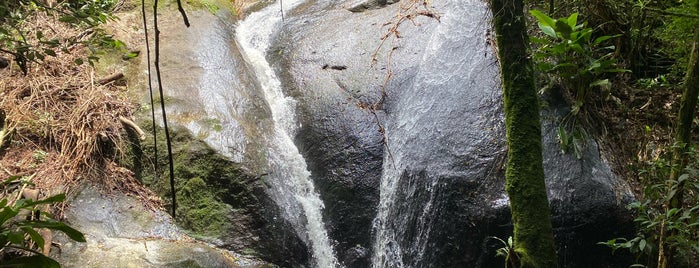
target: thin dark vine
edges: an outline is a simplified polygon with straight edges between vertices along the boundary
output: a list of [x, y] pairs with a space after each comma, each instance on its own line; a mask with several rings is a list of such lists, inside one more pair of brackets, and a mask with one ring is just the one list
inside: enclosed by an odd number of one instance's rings
[[[161, 78], [160, 63], [160, 41], [159, 37], [160, 33], [158, 25], [158, 17], [157, 13], [158, 5], [158, 0], [155, 0], [153, 6], [153, 11], [155, 38], [155, 58], [154, 63], [158, 85], [158, 89], [160, 96], [160, 103], [163, 120], [164, 131], [165, 133], [168, 157], [169, 167], [170, 188], [171, 192], [172, 210], [171, 214], [174, 219], [176, 216], [176, 211], [177, 207], [176, 196], [173, 158], [171, 142], [167, 120], [162, 82]], [[185, 26], [189, 27], [190, 25], [180, 0], [178, 0], [178, 9], [183, 17]]]
[[157, 132], [155, 120], [155, 113], [153, 93], [153, 89], [151, 75], [151, 56], [149, 40], [147, 21], [145, 5], [145, 0], [141, 0], [142, 8], [141, 6], [142, 19], [144, 31], [144, 35], [146, 47], [147, 64], [148, 76], [148, 87], [152, 120], [152, 130], [154, 149], [154, 174], [158, 174], [159, 169], [158, 158], [157, 136]]

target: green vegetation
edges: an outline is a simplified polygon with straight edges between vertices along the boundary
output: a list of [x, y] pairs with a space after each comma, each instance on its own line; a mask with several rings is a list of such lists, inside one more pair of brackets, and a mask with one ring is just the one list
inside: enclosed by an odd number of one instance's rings
[[[665, 180], [670, 177], [672, 166], [668, 156], [647, 163], [647, 167], [642, 170], [639, 175], [644, 179], [643, 200], [631, 203], [628, 207], [638, 214], [634, 221], [638, 224], [639, 229], [636, 236], [632, 238], [616, 238], [599, 244], [607, 245], [614, 251], [621, 249], [629, 250], [635, 257], [636, 264], [642, 267], [657, 267], [658, 255], [661, 242], [666, 243], [666, 247], [674, 249], [675, 260], [675, 267], [690, 267], [699, 262], [699, 196], [693, 193], [699, 192], [699, 183], [695, 179], [699, 174], [696, 160], [676, 179]], [[690, 192], [685, 201], [686, 205], [677, 208], [665, 209], [664, 207], [677, 192], [681, 184], [686, 185], [684, 190]], [[692, 152], [690, 155], [692, 159], [696, 159], [696, 153]], [[661, 234], [667, 236], [661, 238]]]
[[[0, 5], [0, 53], [9, 54], [14, 60], [22, 71], [27, 74], [27, 63], [43, 61], [46, 57], [55, 57], [60, 53], [71, 53], [76, 44], [85, 45], [92, 53], [87, 57], [87, 61], [91, 64], [98, 59], [97, 54], [97, 47], [104, 47], [121, 48], [124, 44], [108, 35], [99, 26], [114, 18], [110, 13], [116, 2], [115, 0], [77, 0], [52, 2], [44, 0], [17, 0], [15, 1], [3, 1]], [[49, 25], [54, 22], [66, 24], [67, 32], [55, 32]], [[83, 58], [75, 58], [74, 63], [79, 65], [84, 62]]]
[[0, 183], [0, 227], [0, 267], [60, 267], [59, 263], [47, 256], [48, 252], [45, 248], [50, 248], [51, 238], [42, 233], [41, 229], [55, 230], [65, 233], [69, 238], [79, 242], [86, 242], [83, 234], [64, 223], [51, 219], [45, 208], [48, 205], [64, 201], [66, 195], [60, 194], [43, 199], [35, 200], [24, 198], [20, 198], [30, 183], [19, 176], [12, 176]]
[[538, 70], [547, 74], [553, 75], [562, 80], [563, 85], [570, 88], [570, 93], [575, 100], [572, 106], [572, 114], [577, 115], [593, 90], [609, 93], [612, 84], [604, 75], [611, 73], [627, 72], [627, 70], [617, 67], [616, 60], [613, 55], [615, 47], [611, 45], [604, 45], [612, 39], [620, 35], [602, 35], [593, 39], [593, 29], [585, 22], [578, 24], [578, 13], [574, 13], [568, 17], [554, 19], [535, 9], [529, 11], [538, 21], [539, 29], [545, 34], [545, 38], [533, 38], [534, 42], [540, 45], [534, 56]]
[[[645, 166], [639, 174], [628, 173], [629, 177], [641, 177], [638, 201], [629, 207], [637, 213], [638, 235], [633, 238], [618, 238], [602, 243], [615, 250], [628, 248], [637, 258], [636, 267], [690, 267], [699, 261], [697, 189], [697, 176], [693, 140], [693, 134], [699, 78], [696, 61], [699, 33], [695, 32], [699, 24], [699, 1], [619, 1], [595, 0], [591, 1], [546, 1], [540, 5], [549, 7], [549, 13], [567, 14], [558, 20], [535, 10], [530, 11], [538, 23], [541, 38], [536, 39], [539, 49], [533, 54], [544, 81], [550, 81], [543, 87], [560, 90], [572, 106], [571, 114], [559, 129], [559, 137], [563, 151], [571, 147], [575, 153], [580, 145], [576, 141], [588, 135], [580, 127], [602, 129], [605, 135], [607, 126], [617, 133], [616, 141], [630, 152], [616, 152], [617, 157], [626, 157], [637, 166]], [[624, 121], [634, 126], [615, 130], [614, 122]], [[665, 106], [648, 109], [661, 99]], [[629, 141], [629, 136], [642, 141], [639, 145]], [[591, 22], [578, 24], [578, 16]], [[667, 120], [658, 120], [658, 114], [663, 114]], [[638, 97], [645, 102], [634, 102]], [[629, 74], [624, 69], [633, 70]]]

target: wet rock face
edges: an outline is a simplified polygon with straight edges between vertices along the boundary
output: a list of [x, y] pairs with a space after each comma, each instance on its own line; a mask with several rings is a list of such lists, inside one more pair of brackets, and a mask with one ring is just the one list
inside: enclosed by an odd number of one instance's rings
[[85, 186], [65, 209], [66, 221], [85, 234], [87, 242], [78, 244], [59, 233], [55, 236], [61, 243], [61, 252], [54, 256], [65, 267], [113, 267], [117, 265], [125, 267], [242, 267], [232, 261], [235, 256], [206, 244], [194, 242], [177, 227], [169, 216], [161, 211], [152, 211], [135, 199], [118, 193], [104, 194], [95, 186]]
[[[300, 128], [296, 136], [297, 144], [305, 158], [317, 188], [325, 204], [324, 216], [330, 237], [337, 242], [335, 249], [338, 259], [348, 267], [369, 267], [372, 248], [372, 227], [379, 201], [379, 188], [385, 157], [382, 130], [385, 120], [385, 111], [380, 109], [373, 112], [367, 108], [381, 99], [381, 89], [386, 73], [385, 56], [391, 47], [387, 45], [378, 50], [376, 66], [371, 65], [372, 52], [379, 47], [380, 37], [387, 28], [380, 27], [396, 13], [394, 8], [375, 9], [364, 12], [368, 16], [358, 16], [344, 8], [345, 2], [332, 4], [301, 7], [286, 21], [277, 42], [270, 50], [269, 58], [279, 72], [288, 94], [296, 97]], [[392, 67], [397, 75], [390, 82], [392, 88], [399, 88], [411, 80], [411, 74], [416, 72], [422, 48], [417, 39], [426, 36], [421, 29], [405, 27], [406, 41], [394, 61]], [[433, 21], [419, 19], [428, 30], [435, 25]]]
[[[490, 236], [506, 238], [512, 234], [507, 197], [504, 191], [504, 167], [506, 156], [504, 119], [497, 65], [492, 48], [487, 45], [490, 12], [481, 1], [455, 1], [434, 3], [441, 16], [440, 24], [421, 16], [419, 28], [407, 24], [400, 27], [402, 37], [391, 58], [393, 76], [386, 89], [388, 94], [386, 101], [374, 114], [366, 107], [379, 101], [387, 67], [384, 60], [391, 45], [378, 50], [376, 66], [370, 65], [373, 54], [386, 30], [382, 25], [391, 19], [398, 6], [384, 5], [379, 1], [347, 2], [301, 6], [287, 20], [268, 56], [283, 79], [288, 94], [297, 98], [300, 127], [296, 141], [305, 156], [325, 205], [325, 219], [339, 259], [349, 267], [368, 267], [373, 256], [384, 254], [383, 263], [388, 267], [400, 263], [408, 267], [497, 267], [503, 261], [493, 257], [498, 245]], [[558, 123], [567, 113], [563, 104], [554, 100], [549, 109], [542, 111], [545, 165], [561, 267], [612, 267], [619, 265], [608, 249], [595, 243], [623, 235], [631, 229], [629, 213], [624, 207], [632, 197], [624, 182], [614, 176], [593, 140], [588, 141], [581, 159], [561, 152], [556, 133]], [[376, 228], [387, 229], [386, 252], [375, 252], [374, 244], [380, 239]], [[382, 183], [393, 190], [388, 199], [379, 197], [391, 191], [382, 188]], [[380, 215], [385, 208], [383, 221]]]
[[[263, 181], [268, 168], [265, 139], [271, 131], [272, 121], [269, 109], [236, 44], [232, 19], [222, 14], [215, 16], [205, 11], [191, 11], [189, 15], [191, 28], [182, 27], [177, 13], [165, 13], [163, 19], [161, 55], [163, 59], [161, 69], [166, 98], [166, 109], [173, 145], [178, 203], [177, 223], [207, 241], [220, 247], [254, 255], [283, 266], [291, 266], [308, 262], [308, 249], [291, 224], [282, 217], [282, 209], [272, 200]], [[162, 128], [158, 128], [158, 154], [161, 160], [159, 164], [161, 173], [154, 176], [152, 170], [153, 143], [151, 135], [133, 149], [132, 168], [140, 179], [169, 202], [170, 198], [164, 135]], [[151, 133], [150, 111], [146, 111], [139, 122], [146, 132]]]

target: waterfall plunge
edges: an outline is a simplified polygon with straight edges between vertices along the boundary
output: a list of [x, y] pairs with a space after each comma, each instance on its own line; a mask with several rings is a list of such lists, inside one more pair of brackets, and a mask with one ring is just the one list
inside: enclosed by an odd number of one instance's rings
[[[315, 266], [322, 268], [339, 267], [322, 220], [322, 210], [324, 206], [322, 201], [316, 192], [304, 159], [293, 142], [292, 138], [298, 126], [295, 117], [295, 101], [290, 97], [284, 96], [279, 79], [267, 61], [265, 55], [270, 45], [271, 40], [282, 19], [278, 4], [272, 4], [266, 8], [250, 15], [237, 26], [237, 40], [247, 61], [252, 67], [269, 105], [275, 125], [273, 135], [269, 138], [268, 158], [272, 169], [270, 175], [271, 193], [277, 203], [284, 211], [284, 217], [292, 223], [301, 237], [307, 238], [311, 248]], [[286, 0], [282, 9], [286, 12], [302, 2], [302, 0]]]

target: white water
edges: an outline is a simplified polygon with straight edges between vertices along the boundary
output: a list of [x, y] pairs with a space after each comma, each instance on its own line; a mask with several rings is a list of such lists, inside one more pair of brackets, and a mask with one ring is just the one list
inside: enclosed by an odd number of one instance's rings
[[[298, 127], [295, 116], [295, 101], [290, 97], [285, 96], [282, 91], [281, 83], [265, 57], [266, 53], [282, 19], [279, 4], [275, 3], [260, 11], [253, 13], [237, 26], [237, 40], [247, 61], [252, 67], [271, 110], [274, 123], [274, 133], [269, 139], [268, 158], [272, 169], [268, 183], [272, 185], [271, 189], [273, 198], [284, 211], [285, 218], [294, 224], [299, 236], [308, 240], [311, 249], [315, 267], [324, 268], [339, 267], [338, 263], [326, 232], [322, 217], [323, 202], [315, 191], [305, 160], [299, 152], [292, 139]], [[285, 14], [303, 0], [285, 0], [283, 8]]]
[[[418, 71], [413, 78], [415, 82], [411, 87], [399, 89], [401, 96], [396, 97], [395, 107], [386, 123], [385, 132], [392, 155], [384, 154], [384, 164], [380, 187], [380, 200], [373, 227], [375, 235], [373, 249], [372, 268], [432, 267], [427, 257], [444, 245], [431, 245], [431, 236], [436, 230], [432, 229], [437, 218], [436, 192], [439, 187], [439, 176], [454, 176], [459, 169], [452, 170], [456, 163], [464, 163], [459, 157], [472, 151], [464, 151], [463, 137], [476, 137], [481, 136], [478, 120], [473, 120], [472, 127], [460, 122], [445, 120], [452, 115], [478, 112], [483, 99], [488, 99], [492, 89], [497, 89], [494, 69], [485, 38], [490, 19], [488, 6], [480, 0], [445, 0], [440, 2], [438, 9], [442, 16], [439, 24], [431, 30]], [[411, 184], [425, 187], [420, 189], [410, 188], [411, 183], [404, 181], [416, 178], [402, 176], [404, 171], [424, 170], [427, 178], [417, 177], [426, 181]], [[404, 221], [404, 217], [416, 215], [416, 222]], [[439, 135], [442, 128], [449, 130], [444, 133], [459, 133], [459, 135]], [[436, 130], [437, 134], [425, 134], [424, 130]], [[414, 199], [419, 193], [424, 193], [426, 198]], [[410, 202], [410, 208], [399, 202]]]

